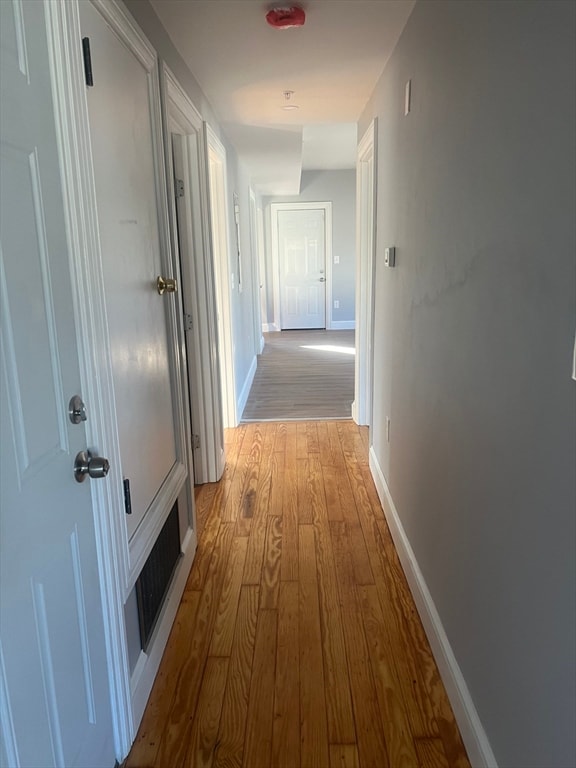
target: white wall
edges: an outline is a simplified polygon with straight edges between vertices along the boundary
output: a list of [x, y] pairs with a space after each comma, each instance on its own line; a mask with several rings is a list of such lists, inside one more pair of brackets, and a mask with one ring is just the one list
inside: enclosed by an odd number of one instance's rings
[[266, 207], [265, 212], [267, 231], [266, 261], [267, 267], [266, 282], [268, 315], [271, 323], [274, 316], [272, 260], [270, 229], [270, 203], [308, 202], [332, 202], [333, 237], [332, 241], [333, 259], [338, 256], [339, 264], [332, 263], [332, 300], [339, 300], [339, 309], [332, 308], [332, 321], [340, 321], [353, 322], [355, 317], [355, 218], [356, 170], [340, 170], [330, 171], [314, 170], [302, 172], [300, 194], [296, 196], [270, 197], [263, 198]]
[[[418, 2], [360, 123], [360, 136], [374, 116], [378, 116], [378, 194], [375, 303], [374, 452], [500, 767], [576, 766], [575, 736], [575, 403], [576, 383], [570, 377], [575, 325], [575, 5], [567, 2]], [[384, 246], [396, 245], [397, 268], [383, 267]], [[412, 112], [404, 117], [405, 82], [412, 80]], [[386, 441], [386, 416], [391, 418], [391, 444]]]

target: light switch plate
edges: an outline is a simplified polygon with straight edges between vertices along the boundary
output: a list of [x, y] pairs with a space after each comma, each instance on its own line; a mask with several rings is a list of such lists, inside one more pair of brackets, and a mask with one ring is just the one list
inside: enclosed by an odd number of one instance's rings
[[386, 247], [384, 253], [384, 262], [387, 267], [395, 267], [395, 247]]

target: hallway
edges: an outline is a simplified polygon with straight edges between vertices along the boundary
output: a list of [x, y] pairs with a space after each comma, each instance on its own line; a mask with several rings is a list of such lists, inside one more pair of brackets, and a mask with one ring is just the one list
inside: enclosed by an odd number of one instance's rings
[[367, 464], [367, 430], [347, 421], [249, 424], [227, 431], [227, 463], [222, 481], [196, 489], [199, 541], [196, 557], [148, 705], [125, 768], [176, 768], [194, 766], [361, 768], [465, 768], [469, 765], [454, 718], [397, 557]]

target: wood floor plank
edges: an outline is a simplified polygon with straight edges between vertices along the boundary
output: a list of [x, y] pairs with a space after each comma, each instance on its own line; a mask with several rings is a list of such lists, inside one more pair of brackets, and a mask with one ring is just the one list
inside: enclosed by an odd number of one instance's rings
[[296, 443], [297, 459], [306, 459], [308, 456], [308, 447], [307, 426], [306, 422], [298, 421], [300, 422], [296, 422]]
[[319, 453], [319, 440], [318, 435], [317, 422], [306, 422], [307, 444], [307, 450], [308, 454], [315, 453]]
[[133, 746], [124, 768], [139, 768], [156, 765], [156, 758], [164, 729], [165, 720], [173, 702], [178, 681], [182, 671], [182, 659], [187, 657], [190, 651], [191, 638], [201, 595], [200, 591], [186, 591], [183, 597], [169, 639], [170, 653], [164, 654], [151, 694], [150, 700], [146, 709]]
[[209, 657], [206, 664], [198, 701], [198, 715], [194, 720], [191, 733], [189, 754], [184, 765], [190, 768], [212, 768], [217, 742], [217, 736], [229, 664], [229, 658], [217, 657]]
[[322, 465], [322, 472], [326, 502], [327, 516], [329, 520], [340, 521], [344, 521], [344, 515], [341, 502], [341, 497], [339, 492], [338, 477], [342, 470], [339, 470], [332, 466]]
[[328, 731], [329, 743], [352, 743], [356, 741], [354, 717], [350, 692], [350, 685], [341, 611], [337, 582], [336, 570], [328, 521], [315, 526], [315, 535], [319, 604], [320, 615]]
[[447, 759], [441, 739], [415, 739], [415, 745], [418, 756], [420, 768], [452, 768]]
[[259, 584], [261, 580], [270, 499], [270, 490], [272, 478], [272, 465], [275, 455], [271, 453], [261, 460], [257, 487], [255, 497], [255, 506], [249, 536], [247, 553], [243, 579], [243, 584]]
[[245, 537], [237, 537], [233, 541], [229, 559], [229, 564], [226, 570], [220, 598], [218, 604], [209, 652], [209, 656], [230, 656], [235, 629], [238, 606], [248, 542]]
[[270, 609], [274, 610], [278, 608], [278, 598], [280, 583], [280, 568], [282, 548], [282, 518], [278, 516], [268, 516], [265, 540], [263, 563], [261, 573], [260, 609]]
[[218, 735], [218, 744], [215, 755], [213, 768], [241, 768], [244, 750], [246, 723], [258, 612], [259, 590], [258, 586], [243, 586], [241, 590], [228, 677], [223, 703]]
[[298, 523], [308, 525], [313, 523], [313, 511], [310, 497], [309, 476], [309, 464], [308, 459], [303, 458], [296, 461], [297, 483], [297, 501]]
[[360, 768], [359, 758], [357, 748], [355, 744], [330, 744], [330, 768]]
[[314, 527], [308, 525], [300, 525], [299, 530], [299, 636], [300, 668], [303, 672], [300, 681], [300, 720], [301, 768], [313, 768], [329, 764], [326, 706], [323, 667], [321, 628], [319, 606]]
[[286, 581], [298, 580], [298, 492], [297, 469], [286, 461], [283, 483], [282, 510], [282, 544], [281, 567], [281, 580]]
[[388, 636], [378, 596], [376, 586], [359, 587], [366, 636], [368, 643], [381, 716], [382, 725], [391, 766], [395, 768], [413, 768], [418, 762], [405, 705], [398, 679], [393, 652]]
[[245, 748], [243, 759], [243, 768], [255, 768], [255, 766], [269, 766], [271, 757], [274, 702], [275, 672], [277, 637], [277, 611], [259, 610], [253, 664], [252, 670], [246, 727]]
[[278, 636], [276, 670], [272, 748], [272, 765], [276, 768], [293, 768], [300, 765], [300, 679], [299, 656], [299, 586], [296, 581], [280, 583], [278, 603]]
[[363, 768], [386, 768], [390, 767], [377, 701], [377, 695], [371, 670], [370, 659], [363, 624], [346, 529], [346, 523], [331, 522], [330, 527], [337, 573], [346, 648], [349, 668], [350, 684], [356, 727], [356, 736], [359, 756]]

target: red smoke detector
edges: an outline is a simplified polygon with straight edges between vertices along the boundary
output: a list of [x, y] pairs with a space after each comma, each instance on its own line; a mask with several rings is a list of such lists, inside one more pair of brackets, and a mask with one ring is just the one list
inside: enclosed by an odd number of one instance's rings
[[292, 6], [290, 7], [276, 7], [271, 9], [266, 15], [266, 19], [269, 25], [278, 29], [284, 29], [303, 26], [305, 22], [305, 13], [304, 9], [298, 6]]

